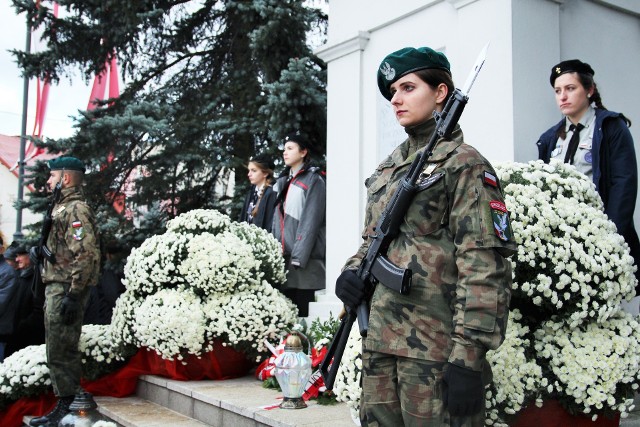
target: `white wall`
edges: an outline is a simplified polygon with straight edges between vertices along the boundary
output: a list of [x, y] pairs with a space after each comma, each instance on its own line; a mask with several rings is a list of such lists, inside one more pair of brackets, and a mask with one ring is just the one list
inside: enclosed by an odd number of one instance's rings
[[[548, 79], [551, 67], [563, 59], [580, 58], [594, 67], [605, 105], [613, 110], [623, 112], [637, 124], [631, 128], [636, 144], [640, 143], [640, 104], [638, 98], [640, 59], [640, 2], [625, 0], [408, 0], [393, 2], [378, 0], [330, 0], [328, 43], [315, 52], [328, 63], [327, 202], [327, 295], [323, 304], [332, 299], [335, 280], [345, 260], [357, 250], [364, 221], [365, 188], [364, 181], [379, 163], [404, 137], [402, 130], [395, 124], [388, 105], [377, 89], [376, 73], [381, 60], [392, 51], [408, 46], [427, 46], [445, 52], [451, 63], [454, 81], [458, 87], [462, 86], [479, 52], [487, 42], [491, 43], [485, 64], [470, 94], [470, 100], [460, 121], [466, 142], [474, 146], [491, 161], [527, 161], [537, 158], [536, 140], [541, 133], [560, 119]], [[640, 217], [640, 209], [636, 208], [636, 223]], [[317, 314], [312, 304], [311, 314]]]

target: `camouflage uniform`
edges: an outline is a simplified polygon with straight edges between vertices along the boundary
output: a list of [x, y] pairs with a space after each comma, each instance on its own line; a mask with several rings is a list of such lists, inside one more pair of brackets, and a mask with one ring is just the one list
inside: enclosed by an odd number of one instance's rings
[[[412, 288], [409, 295], [402, 295], [379, 284], [372, 295], [369, 333], [363, 345], [363, 392], [361, 417], [364, 425], [450, 425], [449, 415], [442, 406], [442, 375], [448, 361], [480, 372], [488, 368], [485, 359], [486, 350], [497, 348], [504, 339], [512, 279], [510, 261], [506, 258], [516, 251], [502, 194], [492, 166], [473, 148], [464, 144], [461, 129], [457, 127], [450, 140], [439, 140], [424, 172], [425, 176], [400, 228], [400, 233], [391, 243], [387, 253], [388, 259], [398, 266], [412, 270]], [[367, 236], [374, 234], [374, 226], [415, 157], [427, 143], [435, 127], [436, 122], [432, 119], [425, 123], [406, 130], [410, 138], [402, 144], [383, 162], [366, 182], [368, 196], [363, 243], [356, 255], [347, 261], [345, 268], [358, 267], [368, 245]], [[473, 420], [458, 420], [451, 425], [482, 425], [484, 413]]]
[[80, 391], [81, 357], [78, 347], [82, 324], [82, 314], [70, 326], [63, 323], [60, 314], [62, 299], [68, 291], [77, 295], [81, 307], [85, 307], [89, 294], [89, 287], [96, 285], [99, 275], [100, 254], [97, 228], [93, 211], [85, 202], [79, 187], [71, 187], [62, 189], [61, 199], [54, 209], [52, 229], [46, 245], [55, 256], [55, 264], [44, 259], [42, 278], [45, 288], [45, 320], [47, 359], [55, 395], [60, 396], [70, 396]]

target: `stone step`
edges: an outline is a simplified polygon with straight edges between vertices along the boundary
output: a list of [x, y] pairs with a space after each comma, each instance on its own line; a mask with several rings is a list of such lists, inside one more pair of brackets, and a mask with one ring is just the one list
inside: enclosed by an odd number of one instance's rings
[[282, 393], [274, 390], [262, 388], [262, 383], [252, 376], [220, 381], [177, 381], [151, 375], [144, 375], [139, 378], [136, 396], [124, 398], [95, 397], [101, 412], [124, 427], [166, 427], [170, 426], [257, 427], [267, 426], [278, 427], [303, 426], [324, 427], [354, 427], [348, 407], [343, 403], [327, 406], [319, 405], [314, 401], [307, 402], [308, 408], [296, 410], [284, 410], [277, 407], [281, 400]]
[[118, 427], [206, 427], [208, 424], [201, 422], [157, 404], [136, 396], [126, 398], [104, 397], [94, 397], [99, 406], [99, 411], [104, 415], [116, 423]]

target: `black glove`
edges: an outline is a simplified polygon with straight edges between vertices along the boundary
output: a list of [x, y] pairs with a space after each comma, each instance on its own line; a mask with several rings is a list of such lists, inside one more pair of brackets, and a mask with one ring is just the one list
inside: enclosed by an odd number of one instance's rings
[[77, 318], [80, 313], [80, 304], [76, 295], [69, 293], [67, 293], [62, 300], [60, 313], [62, 320], [64, 324], [69, 325], [73, 323]]
[[336, 285], [335, 294], [345, 305], [354, 310], [365, 298], [365, 284], [357, 275], [355, 270], [351, 269], [348, 269], [343, 271], [336, 281]]
[[464, 417], [477, 414], [483, 407], [485, 403], [485, 397], [484, 388], [482, 384], [481, 372], [468, 369], [449, 363], [444, 374], [443, 383], [443, 401], [451, 416]]
[[29, 257], [32, 265], [36, 265], [39, 263], [40, 259], [40, 247], [38, 246], [33, 246], [29, 251]]

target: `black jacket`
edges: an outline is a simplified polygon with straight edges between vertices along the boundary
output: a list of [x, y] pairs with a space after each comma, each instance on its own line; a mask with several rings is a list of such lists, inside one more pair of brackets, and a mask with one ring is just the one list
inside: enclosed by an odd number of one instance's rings
[[271, 232], [275, 205], [277, 194], [273, 191], [273, 187], [271, 185], [265, 189], [256, 214], [250, 222], [248, 219], [248, 210], [251, 199], [255, 191], [255, 186], [252, 185], [246, 196], [240, 216], [240, 221], [249, 222], [259, 227]]

